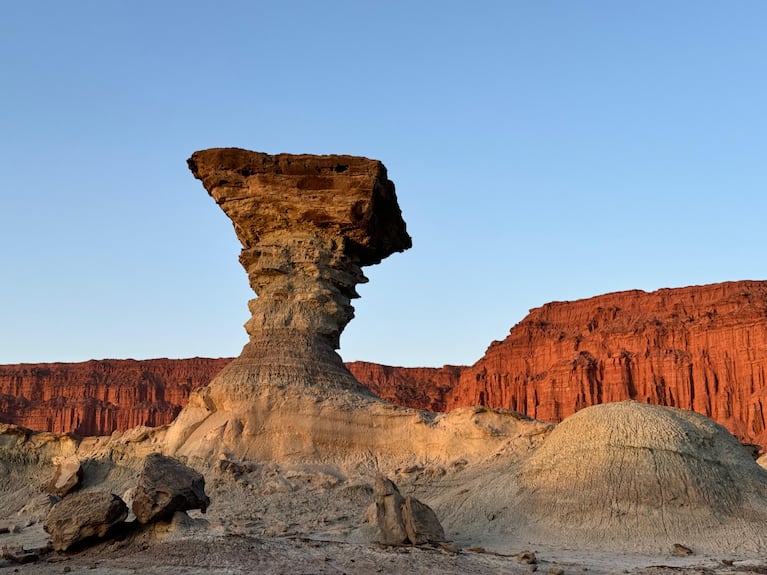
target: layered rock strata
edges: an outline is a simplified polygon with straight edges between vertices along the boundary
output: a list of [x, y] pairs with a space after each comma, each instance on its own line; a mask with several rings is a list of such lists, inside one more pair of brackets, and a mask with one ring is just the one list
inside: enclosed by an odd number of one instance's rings
[[[230, 219], [242, 246], [240, 260], [258, 297], [248, 302], [252, 318], [244, 325], [250, 338], [239, 357], [226, 367], [227, 376], [217, 378], [219, 386], [229, 380], [228, 398], [241, 393], [247, 395], [254, 385], [294, 384], [363, 391], [336, 354], [341, 332], [354, 315], [351, 299], [358, 297], [355, 286], [367, 281], [361, 267], [378, 263], [389, 255], [412, 246], [398, 205], [393, 184], [381, 162], [353, 156], [272, 155], [230, 148], [205, 150], [194, 153], [188, 162], [191, 171]], [[242, 388], [234, 384], [234, 372], [247, 375], [248, 384]]]
[[532, 310], [524, 320], [512, 328], [506, 340], [492, 343], [482, 360], [462, 371], [459, 384], [446, 394], [447, 409], [468, 405], [510, 408], [544, 421], [558, 422], [586, 406], [630, 399], [696, 411], [724, 425], [742, 441], [767, 446], [765, 411], [767, 404], [767, 281], [743, 281], [665, 290], [648, 293], [639, 290], [609, 294], [573, 302], [554, 302]]
[[396, 367], [361, 361], [345, 363], [354, 377], [379, 397], [397, 405], [437, 412], [446, 412], [445, 395], [457, 385], [463, 368], [458, 366], [444, 366], [440, 368], [420, 368]]
[[192, 393], [189, 402], [162, 437], [164, 453], [206, 463], [230, 454], [245, 460], [321, 462], [347, 469], [386, 469], [395, 466], [454, 460], [453, 448], [459, 441], [464, 458], [485, 458], [519, 441], [527, 445], [549, 428], [513, 413], [467, 409], [445, 416], [395, 407], [374, 396], [352, 376], [335, 351], [342, 330], [354, 314], [350, 301], [357, 296], [355, 285], [366, 280], [360, 269], [411, 246], [391, 182], [381, 162], [352, 156], [274, 156], [237, 149], [214, 149], [195, 153], [189, 160], [189, 168], [232, 221], [243, 248], [240, 258], [258, 297], [250, 302], [251, 319], [245, 325], [250, 338], [239, 357], [226, 366], [207, 387]]
[[[767, 281], [744, 281], [647, 292], [620, 292], [573, 302], [555, 302], [536, 309], [512, 329], [505, 341], [492, 343], [484, 357], [471, 367], [405, 368], [358, 362], [345, 364], [353, 376], [376, 395], [398, 405], [438, 412], [476, 404], [513, 409], [542, 420], [556, 422], [580, 409], [596, 403], [630, 399], [691, 409], [721, 422], [743, 442], [767, 445], [764, 377], [767, 358]], [[191, 391], [206, 385], [231, 359], [195, 359], [183, 360], [109, 360], [72, 364], [0, 365], [0, 421], [40, 430], [99, 435], [139, 425], [168, 424], [185, 404]]]
[[0, 422], [16, 424], [34, 430], [85, 435], [108, 435], [117, 430], [125, 430], [139, 425], [158, 426], [171, 422], [186, 403], [192, 390], [205, 386], [231, 359], [192, 358], [179, 360], [163, 359], [141, 360], [95, 360], [78, 363], [59, 363], [0, 365]]
[[[186, 404], [192, 391], [208, 385], [216, 374], [231, 362], [232, 358], [193, 358], [187, 359], [115, 360], [94, 360], [78, 363], [55, 363], [0, 365], [0, 423], [8, 423], [40, 431], [86, 435], [108, 435], [140, 425], [157, 426], [169, 424]], [[393, 367], [365, 362], [351, 362], [344, 364], [354, 377], [377, 396], [398, 405], [438, 412], [445, 411], [444, 394], [457, 384], [461, 368], [453, 366], [438, 368], [411, 368]]]

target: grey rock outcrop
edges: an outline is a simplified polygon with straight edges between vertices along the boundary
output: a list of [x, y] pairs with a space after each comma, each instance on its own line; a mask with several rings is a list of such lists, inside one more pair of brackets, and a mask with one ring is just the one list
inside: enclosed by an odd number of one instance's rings
[[76, 456], [71, 456], [67, 457], [56, 457], [52, 460], [56, 467], [53, 477], [46, 487], [49, 493], [62, 497], [74, 490], [79, 486], [82, 480], [83, 474], [82, 466], [79, 460]]
[[518, 522], [529, 521], [530, 528], [544, 532], [549, 539], [566, 532], [568, 542], [605, 549], [610, 545], [647, 546], [651, 543], [664, 550], [681, 541], [695, 541], [696, 548], [712, 548], [728, 544], [733, 548], [758, 536], [767, 506], [767, 474], [729, 432], [709, 419], [691, 411], [628, 401], [589, 407], [564, 420], [520, 468], [521, 499], [516, 509]]
[[156, 453], [147, 456], [133, 497], [132, 510], [140, 524], [172, 518], [175, 512], [197, 509], [205, 512], [211, 501], [205, 492], [205, 481], [201, 474], [173, 458]]
[[435, 513], [430, 507], [411, 496], [407, 496], [403, 507], [402, 514], [405, 529], [409, 540], [415, 545], [420, 545], [430, 543], [440, 543], [445, 541], [445, 537], [444, 530]]
[[128, 509], [124, 502], [116, 495], [104, 492], [80, 492], [67, 497], [53, 507], [44, 522], [44, 528], [51, 536], [53, 548], [59, 551], [66, 551], [74, 545], [94, 537], [99, 538], [104, 538], [114, 526], [124, 521], [128, 513]]
[[380, 474], [375, 479], [374, 494], [376, 509], [376, 517], [379, 530], [379, 543], [386, 545], [399, 545], [409, 543], [416, 545], [421, 545], [431, 543], [441, 543], [445, 541], [444, 530], [435, 513], [430, 507], [411, 496], [403, 497], [394, 483]]
[[374, 494], [376, 509], [376, 517], [380, 535], [379, 542], [385, 545], [399, 545], [408, 542], [408, 535], [405, 528], [402, 512], [405, 500], [401, 495], [396, 485], [390, 480], [379, 474], [375, 479]]

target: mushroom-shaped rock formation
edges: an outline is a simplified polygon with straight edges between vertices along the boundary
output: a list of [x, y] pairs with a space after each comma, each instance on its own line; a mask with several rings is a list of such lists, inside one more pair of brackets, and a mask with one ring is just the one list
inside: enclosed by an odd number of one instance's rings
[[188, 162], [191, 170], [232, 221], [243, 247], [240, 258], [258, 297], [250, 302], [251, 319], [245, 325], [250, 337], [240, 356], [223, 369], [207, 387], [195, 392], [165, 437], [165, 453], [211, 461], [217, 454], [232, 454], [245, 459], [332, 461], [340, 465], [373, 467], [394, 462], [455, 459], [454, 449], [465, 449], [464, 456], [488, 456], [516, 438], [546, 432], [547, 426], [512, 415], [467, 409], [447, 417], [394, 407], [374, 397], [354, 379], [335, 352], [341, 331], [354, 315], [350, 300], [357, 296], [355, 285], [366, 280], [360, 269], [412, 245], [384, 165], [374, 160], [350, 156], [270, 155], [238, 149], [212, 149], [194, 153]]
[[258, 297], [248, 303], [252, 316], [245, 326], [251, 339], [228, 371], [247, 370], [251, 386], [255, 383], [342, 387], [363, 391], [336, 353], [341, 332], [355, 314], [350, 300], [357, 297], [356, 285], [367, 281], [360, 267], [376, 264], [391, 254], [412, 247], [397, 201], [394, 187], [382, 162], [354, 156], [271, 155], [233, 148], [196, 151], [188, 161], [189, 167], [233, 223], [236, 234], [243, 247], [240, 260]]
[[678, 542], [696, 550], [731, 551], [765, 544], [763, 525], [767, 515], [767, 474], [729, 432], [710, 419], [690, 411], [627, 401], [590, 407], [575, 414], [560, 423], [523, 466], [520, 474], [519, 511], [529, 519], [529, 533], [540, 531], [541, 538], [549, 541], [566, 540], [567, 545], [604, 549], [612, 546], [640, 550], [667, 550]]

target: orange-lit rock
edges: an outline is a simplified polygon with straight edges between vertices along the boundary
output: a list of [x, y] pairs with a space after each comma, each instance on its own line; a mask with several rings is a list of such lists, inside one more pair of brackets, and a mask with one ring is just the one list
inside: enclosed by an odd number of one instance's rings
[[34, 430], [75, 433], [85, 435], [103, 435], [141, 425], [156, 426], [171, 422], [187, 400], [191, 390], [206, 385], [231, 359], [217, 359], [193, 358], [180, 360], [163, 359], [141, 360], [95, 360], [79, 363], [24, 364], [0, 366], [0, 422], [17, 424]]
[[664, 289], [649, 293], [638, 291], [619, 292], [573, 302], [554, 302], [532, 310], [525, 319], [512, 328], [506, 340], [492, 343], [483, 358], [462, 372], [459, 384], [446, 395], [447, 409], [473, 404], [514, 409], [540, 420], [556, 422], [587, 406], [628, 399], [689, 409], [713, 418], [745, 442], [767, 445], [765, 425], [767, 354], [767, 281], [743, 281], [675, 289]]
[[[401, 368], [362, 362], [346, 363], [353, 376], [380, 397], [400, 405], [438, 411], [473, 405], [510, 408], [541, 420], [556, 422], [588, 405], [630, 399], [691, 409], [722, 423], [742, 441], [767, 447], [765, 412], [767, 404], [767, 281], [743, 281], [652, 292], [632, 291], [609, 294], [573, 302], [555, 302], [537, 308], [511, 330], [505, 341], [492, 343], [484, 357], [471, 367]], [[186, 403], [191, 390], [204, 386], [232, 359], [193, 359], [177, 360], [106, 360], [72, 364], [0, 365], [0, 420], [39, 430], [101, 435], [138, 425], [168, 424]]]
[[362, 383], [378, 396], [386, 400], [398, 405], [439, 412], [445, 411], [445, 393], [457, 385], [462, 368], [457, 366], [445, 366], [441, 368], [415, 368], [395, 367], [359, 361], [346, 363], [347, 367], [355, 378]]
[[[170, 423], [187, 402], [191, 391], [207, 385], [232, 358], [194, 358], [188, 359], [114, 360], [95, 360], [79, 363], [59, 363], [0, 365], [0, 423], [11, 423], [36, 430], [63, 433], [72, 432], [83, 435], [108, 435], [117, 430], [124, 430], [139, 425], [155, 426]], [[442, 368], [400, 368], [364, 362], [346, 363], [353, 376], [379, 396], [396, 404], [444, 412], [444, 393], [457, 383], [461, 368], [449, 366]]]

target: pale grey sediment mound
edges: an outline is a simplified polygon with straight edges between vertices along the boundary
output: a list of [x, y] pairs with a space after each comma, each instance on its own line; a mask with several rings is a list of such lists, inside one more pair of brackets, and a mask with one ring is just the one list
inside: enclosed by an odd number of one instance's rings
[[517, 510], [531, 534], [543, 535], [550, 541], [572, 546], [653, 551], [667, 549], [679, 542], [696, 551], [720, 551], [753, 550], [763, 547], [766, 541], [764, 527], [767, 517], [767, 472], [756, 464], [750, 455], [729, 432], [711, 420], [694, 412], [628, 401], [589, 407], [564, 420], [520, 468]]

